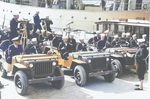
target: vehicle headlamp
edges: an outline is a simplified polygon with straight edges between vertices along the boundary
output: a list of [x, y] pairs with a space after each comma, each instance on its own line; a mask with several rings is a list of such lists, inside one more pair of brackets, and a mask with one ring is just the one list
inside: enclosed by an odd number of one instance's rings
[[88, 63], [91, 63], [91, 60], [89, 58]]
[[54, 62], [52, 64], [53, 66], [57, 66], [55, 65], [58, 63]]
[[109, 58], [106, 58], [106, 61], [109, 61]]
[[33, 64], [29, 64], [29, 67], [32, 68], [33, 68]]

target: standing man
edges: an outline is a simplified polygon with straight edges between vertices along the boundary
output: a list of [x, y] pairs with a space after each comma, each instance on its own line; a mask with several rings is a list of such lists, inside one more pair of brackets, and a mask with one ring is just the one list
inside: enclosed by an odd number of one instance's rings
[[12, 39], [13, 43], [13, 44], [8, 47], [8, 54], [7, 52], [8, 56], [7, 59], [7, 63], [11, 64], [12, 62], [12, 57], [16, 55], [19, 55], [23, 52], [22, 45], [19, 45], [19, 37], [16, 37]]
[[13, 38], [18, 37], [17, 29], [18, 25], [18, 21], [19, 15], [15, 14], [13, 15], [14, 17], [10, 22], [10, 29], [11, 33], [10, 31], [10, 37], [9, 35], [10, 42], [11, 42]]
[[98, 51], [101, 51], [104, 47], [106, 43], [105, 38], [105, 34], [101, 34], [101, 40], [98, 41], [97, 46]]
[[39, 29], [41, 34], [41, 28], [42, 30], [40, 23], [41, 21], [39, 16], [39, 12], [38, 10], [34, 16], [33, 15], [34, 23], [34, 29], [32, 34], [33, 36], [36, 32], [38, 28]]
[[50, 24], [53, 24], [52, 20], [49, 19], [49, 16], [46, 16], [45, 23], [46, 21], [47, 31], [51, 32]]
[[73, 35], [70, 35], [70, 39], [69, 37], [68, 42], [70, 44], [72, 48], [72, 52], [75, 52], [76, 50], [76, 40], [75, 40]]
[[146, 59], [146, 58], [148, 54], [147, 48], [144, 44], [145, 40], [143, 39], [138, 39], [139, 45], [139, 47], [137, 51], [136, 50], [135, 59], [135, 64], [138, 76], [138, 77], [140, 81], [140, 85], [135, 85], [139, 87], [140, 88], [135, 88], [135, 90], [143, 90], [143, 87], [144, 75], [146, 72], [146, 61], [145, 63]]

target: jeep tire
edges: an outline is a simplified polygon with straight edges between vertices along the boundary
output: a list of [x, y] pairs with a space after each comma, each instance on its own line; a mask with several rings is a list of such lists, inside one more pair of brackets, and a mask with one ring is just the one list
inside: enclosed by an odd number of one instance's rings
[[112, 61], [112, 64], [115, 65], [116, 71], [117, 69], [116, 77], [118, 78], [122, 76], [122, 71], [123, 73], [122, 66], [119, 60], [116, 59]]
[[[105, 81], [109, 82], [113, 82], [114, 81], [116, 77], [116, 73], [114, 73], [112, 74], [104, 75], [104, 77]], [[108, 68], [108, 70], [116, 70], [115, 66], [113, 64], [111, 64], [115, 61], [113, 60]]]
[[87, 83], [86, 82], [87, 79], [85, 69], [81, 66], [79, 65], [75, 67], [74, 72], [74, 77], [75, 81], [78, 86], [83, 86]]
[[[58, 80], [54, 81], [51, 82], [52, 86], [57, 89], [61, 89], [64, 85], [64, 77], [62, 80]], [[56, 67], [54, 71], [54, 75], [55, 77], [60, 76], [64, 76], [63, 72], [62, 71], [59, 67]]]
[[14, 80], [15, 86], [17, 93], [21, 95], [25, 95], [27, 93], [28, 87], [28, 80], [26, 75], [23, 71], [20, 71], [16, 72], [16, 73], [14, 77]]
[[1, 77], [6, 78], [7, 77], [7, 73], [5, 69], [4, 70], [2, 63], [0, 67], [0, 73], [1, 71], [0, 75], [1, 73]]

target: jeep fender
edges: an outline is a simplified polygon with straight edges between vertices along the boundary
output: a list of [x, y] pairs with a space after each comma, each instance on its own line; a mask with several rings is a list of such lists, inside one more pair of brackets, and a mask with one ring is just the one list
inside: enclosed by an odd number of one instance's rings
[[13, 69], [12, 74], [14, 74], [19, 70], [23, 70], [21, 71], [25, 70], [29, 70], [30, 69], [25, 66], [19, 63], [15, 63]]

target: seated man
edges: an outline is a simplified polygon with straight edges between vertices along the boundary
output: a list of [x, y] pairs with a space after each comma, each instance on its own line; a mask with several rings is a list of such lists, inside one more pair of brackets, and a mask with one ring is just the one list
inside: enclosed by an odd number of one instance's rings
[[106, 42], [105, 38], [105, 34], [101, 34], [101, 40], [98, 41], [97, 46], [98, 51], [101, 51], [104, 47]]
[[80, 39], [80, 42], [82, 43], [79, 43], [76, 50], [77, 52], [80, 51], [87, 51], [87, 46], [85, 42], [84, 44], [84, 39]]
[[137, 37], [135, 33], [132, 37], [133, 37], [133, 40], [131, 40], [130, 45], [130, 47], [138, 47], [137, 41]]
[[[52, 30], [52, 33], [45, 39], [50, 41], [54, 40], [53, 39], [56, 35], [54, 30]], [[50, 33], [49, 31], [48, 33]]]
[[116, 35], [115, 34], [114, 39], [111, 43], [111, 47], [115, 47], [117, 45], [118, 39], [118, 35]]
[[60, 43], [58, 47], [58, 51], [60, 52], [62, 58], [66, 60], [68, 60], [67, 57], [68, 57], [68, 53], [72, 51], [71, 46], [68, 42], [68, 40], [69, 39], [65, 38], [64, 37], [63, 42]]
[[59, 45], [62, 41], [63, 43], [62, 37], [62, 33], [61, 32], [57, 32], [56, 36], [53, 38], [52, 42], [52, 46], [58, 48]]
[[12, 57], [16, 55], [19, 55], [23, 52], [22, 45], [19, 45], [19, 37], [16, 37], [12, 39], [13, 43], [13, 44], [8, 47], [8, 57], [6, 59], [7, 63], [11, 64], [12, 62]]
[[76, 50], [76, 40], [75, 40], [73, 35], [70, 35], [70, 39], [69, 37], [68, 42], [70, 44], [72, 48], [71, 52], [75, 52]]
[[33, 38], [32, 41], [32, 46], [29, 51], [30, 54], [38, 54], [42, 53], [42, 51], [39, 45], [37, 45], [37, 38]]

